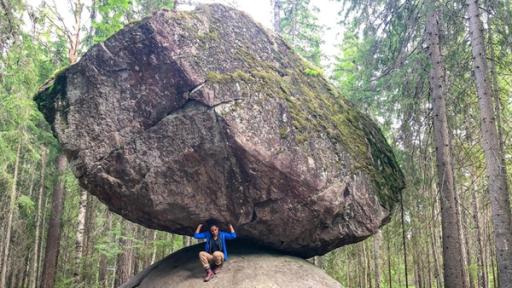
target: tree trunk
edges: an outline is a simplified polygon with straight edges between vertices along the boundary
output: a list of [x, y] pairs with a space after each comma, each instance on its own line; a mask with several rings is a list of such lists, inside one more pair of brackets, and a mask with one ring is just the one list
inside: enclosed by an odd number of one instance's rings
[[491, 221], [489, 221], [492, 217], [492, 210], [488, 205], [485, 211], [485, 230], [486, 238], [485, 245], [487, 252], [487, 264], [488, 262], [487, 277], [488, 279], [492, 279], [492, 287], [495, 288], [497, 287], [496, 278], [495, 263], [496, 257], [494, 249], [495, 245], [494, 244], [494, 240], [492, 231], [491, 227], [492, 225]]
[[427, 279], [427, 283], [426, 287], [432, 288], [432, 275], [431, 266], [430, 253], [428, 253], [428, 244], [426, 248], [425, 246], [427, 261], [427, 273], [428, 278]]
[[28, 190], [28, 192], [29, 190], [28, 195], [31, 199], [33, 196], [34, 181], [36, 169], [33, 169], [31, 172], [29, 188]]
[[[108, 287], [108, 269], [107, 271], [108, 261], [107, 256], [101, 252], [100, 256], [98, 274], [98, 278], [99, 286], [104, 288]], [[106, 219], [108, 231], [112, 231], [112, 214], [110, 211], [106, 210]]]
[[88, 195], [87, 200], [87, 206], [85, 218], [85, 227], [84, 244], [83, 253], [84, 257], [87, 257], [93, 253], [94, 243], [95, 228], [96, 212], [96, 205], [97, 201], [95, 197]]
[[103, 254], [101, 254], [100, 257], [99, 262], [98, 277], [98, 281], [99, 287], [103, 287], [103, 288], [107, 287], [107, 265], [108, 265], [107, 261], [107, 257]]
[[64, 173], [66, 168], [67, 162], [65, 155], [62, 153], [56, 158], [57, 176], [52, 197], [52, 206], [50, 220], [48, 227], [45, 255], [43, 266], [41, 284], [41, 288], [51, 288], [54, 286], [57, 264], [59, 253], [61, 233], [61, 219], [65, 195], [64, 182]]
[[358, 287], [367, 287], [366, 282], [366, 270], [365, 259], [364, 254], [365, 256], [364, 249], [364, 242], [361, 242], [359, 246], [357, 252], [359, 257], [358, 269], [356, 273], [357, 276], [358, 274]]
[[131, 266], [130, 251], [129, 246], [130, 244], [127, 237], [129, 236], [128, 226], [125, 219], [121, 219], [121, 235], [119, 238], [119, 245], [124, 251], [117, 256], [116, 265], [116, 274], [114, 284], [115, 287], [117, 287], [124, 283], [129, 279], [130, 275]]
[[[398, 283], [398, 287], [403, 287], [401, 286], [402, 280], [401, 274], [400, 271], [401, 273], [400, 269], [398, 269], [396, 275], [397, 275], [396, 278], [397, 281], [396, 282]], [[407, 287], [406, 285], [405, 287]]]
[[273, 19], [272, 17], [273, 22], [273, 26], [274, 32], [279, 33], [281, 32], [280, 24], [281, 20], [281, 16], [280, 18], [281, 12], [281, 0], [271, 0], [271, 4], [273, 13]]
[[472, 197], [473, 219], [475, 224], [476, 236], [477, 248], [478, 250], [476, 254], [477, 256], [477, 263], [478, 285], [479, 288], [487, 288], [487, 280], [486, 274], [484, 270], [484, 262], [483, 248], [481, 230], [479, 214], [480, 213], [477, 199], [476, 194], [476, 187], [472, 189]]
[[388, 262], [388, 278], [389, 286], [387, 287], [391, 288], [393, 287], [392, 282], [391, 262], [391, 257], [390, 242], [389, 244], [390, 240], [389, 238], [386, 242], [387, 242], [387, 254]]
[[2, 267], [0, 277], [0, 288], [6, 287], [6, 280], [8, 263], [9, 255], [12, 226], [13, 217], [14, 213], [17, 194], [16, 186], [17, 182], [18, 174], [18, 167], [21, 147], [21, 143], [18, 143], [17, 148], [13, 177], [11, 188], [10, 200], [9, 205], [9, 212], [8, 212], [6, 229], [4, 241], [2, 259]]
[[38, 199], [35, 228], [36, 229], [35, 234], [33, 255], [32, 264], [32, 270], [30, 274], [29, 285], [30, 288], [35, 288], [37, 285], [37, 279], [39, 259], [39, 246], [41, 220], [42, 220], [41, 214], [43, 209], [42, 205], [43, 195], [45, 188], [45, 181], [44, 183], [45, 176], [46, 162], [47, 152], [46, 148], [43, 148], [41, 158], [41, 169], [40, 184], [38, 194]]
[[467, 215], [465, 210], [462, 210], [462, 218], [463, 224], [462, 228], [463, 236], [465, 240], [465, 246], [464, 244], [466, 258], [465, 256], [465, 263], [466, 263], [465, 267], [467, 267], [467, 272], [469, 279], [469, 288], [474, 288], [474, 280], [473, 273], [471, 273], [470, 268], [473, 265], [472, 262], [471, 252], [469, 238], [469, 233], [467, 230], [468, 222], [467, 224], [467, 219], [469, 216]]
[[[352, 279], [350, 271], [351, 271], [351, 265], [346, 265], [347, 284], [346, 287], [352, 287], [351, 283], [351, 279]], [[348, 258], [349, 253], [347, 252], [345, 253], [347, 258]]]
[[374, 251], [373, 255], [374, 261], [374, 268], [375, 282], [375, 286], [376, 288], [380, 288], [380, 283], [381, 279], [380, 272], [380, 254], [382, 239], [382, 233], [379, 229], [376, 234], [374, 236], [374, 242], [373, 240], [374, 247]]
[[[144, 263], [143, 258], [141, 254], [141, 249], [137, 249], [133, 248], [132, 251], [132, 265], [131, 275], [134, 275], [140, 271], [143, 266]], [[136, 241], [143, 240], [145, 239], [143, 232], [143, 226], [139, 225], [135, 225], [135, 230], [133, 235]]]
[[37, 270], [36, 275], [36, 283], [40, 283], [38, 287], [41, 287], [42, 269], [44, 261], [44, 257], [41, 256], [45, 253], [44, 252], [46, 247], [46, 238], [44, 238], [44, 231], [46, 231], [46, 221], [44, 221], [47, 217], [47, 208], [49, 204], [49, 197], [45, 195], [45, 202], [43, 206], [42, 212], [43, 214], [41, 218], [41, 220], [42, 218], [40, 231], [42, 231], [40, 239], [39, 250], [38, 255], [39, 253], [39, 258]]
[[447, 120], [446, 103], [443, 79], [444, 79], [443, 64], [439, 42], [439, 26], [437, 10], [429, 15], [427, 27], [427, 32], [431, 65], [430, 80], [431, 94], [433, 110], [433, 119], [436, 149], [436, 154], [438, 185], [440, 193], [443, 248], [444, 270], [444, 283], [446, 288], [462, 287], [466, 287], [464, 271], [464, 265], [462, 257], [462, 251], [457, 211], [455, 193], [451, 151]]
[[73, 7], [74, 29], [69, 38], [69, 44], [68, 57], [70, 64], [76, 63], [78, 59], [79, 53], [80, 43], [81, 21], [81, 17], [83, 9], [84, 4], [79, 0], [75, 0]]
[[[468, 276], [469, 270], [468, 272], [469, 266], [465, 264], [469, 263], [468, 262], [467, 258], [466, 249], [466, 244], [467, 246], [466, 239], [464, 235], [464, 231], [462, 217], [466, 217], [461, 214], [461, 206], [462, 206], [458, 191], [455, 186], [455, 178], [454, 180], [454, 186], [455, 207], [457, 218], [457, 222], [458, 226], [460, 243], [461, 247], [461, 254], [462, 262], [464, 265], [460, 268], [463, 270], [463, 274], [465, 278], [465, 283], [466, 287], [470, 287], [470, 284], [468, 282]], [[449, 138], [453, 140], [453, 134], [451, 134]], [[452, 157], [452, 172], [454, 166]], [[449, 144], [451, 149], [451, 140], [450, 140]]]
[[367, 254], [366, 244], [365, 242], [361, 242], [362, 252], [360, 255], [361, 259], [362, 257], [363, 275], [363, 279], [364, 287], [369, 287], [370, 283], [370, 280], [368, 279], [369, 271], [369, 266]]
[[414, 277], [414, 287], [422, 288], [420, 287], [421, 283], [419, 277], [419, 265], [417, 257], [417, 253], [415, 251], [412, 256], [413, 256]]
[[415, 273], [415, 282], [417, 283], [415, 287], [422, 288], [423, 288], [423, 277], [421, 269], [422, 269], [422, 265], [421, 264], [423, 259], [420, 259], [421, 252], [421, 248], [419, 239], [419, 235], [415, 235], [413, 239], [415, 240], [413, 242], [416, 247], [413, 254], [414, 259]]
[[183, 237], [182, 240], [182, 245], [183, 247], [187, 247], [191, 245], [191, 240], [192, 238], [188, 236], [181, 236]]
[[27, 287], [28, 285], [30, 265], [30, 253], [27, 253], [25, 259], [25, 265], [22, 272], [21, 283], [21, 287]]
[[[442, 287], [440, 272], [441, 271], [440, 267], [438, 254], [437, 243], [436, 239], [437, 239], [436, 227], [435, 223], [436, 217], [435, 217], [437, 209], [436, 210], [436, 205], [437, 201], [435, 199], [433, 202], [431, 214], [431, 224], [429, 225], [430, 231], [431, 249], [434, 260], [434, 277], [436, 281], [436, 287]], [[434, 198], [432, 199], [437, 198], [434, 193], [433, 189], [429, 189], [431, 197]]]
[[85, 223], [85, 219], [87, 208], [87, 191], [84, 189], [80, 189], [80, 196], [79, 205], [78, 220], [75, 245], [75, 270], [73, 275], [75, 284], [77, 285], [80, 283], [81, 261], [83, 255]]
[[492, 214], [499, 282], [498, 286], [502, 288], [512, 288], [512, 214], [510, 206], [509, 191], [507, 181], [507, 173], [505, 163], [503, 163], [503, 152], [500, 148], [500, 138], [499, 140], [495, 120], [496, 116], [493, 105], [493, 94], [486, 57], [486, 53], [483, 38], [483, 29], [480, 17], [478, 0], [467, 0], [469, 21], [469, 26], [473, 58], [473, 64], [480, 109], [481, 130], [482, 136], [482, 144], [486, 161], [486, 170], [487, 174]]
[[404, 257], [404, 263], [405, 283], [406, 288], [408, 285], [408, 275], [407, 254], [406, 237], [405, 224], [405, 220], [403, 202], [403, 196], [401, 191], [400, 194], [400, 203], [401, 219], [402, 237], [402, 241]]
[[151, 264], [155, 263], [156, 259], [157, 250], [157, 246], [155, 242], [156, 242], [157, 236], [157, 232], [156, 230], [152, 230], [153, 235], [152, 240], [153, 249], [152, 252], [150, 264]]
[[[496, 120], [497, 132], [499, 142], [499, 146], [502, 158], [502, 165], [505, 165], [505, 160], [504, 145], [505, 145], [503, 136], [502, 115], [502, 107], [507, 105], [502, 105], [498, 80], [496, 68], [496, 55], [494, 46], [493, 35], [493, 30], [492, 30], [494, 19], [501, 16], [499, 12], [497, 12], [495, 6], [497, 1], [493, 0], [488, 0], [490, 1], [486, 1], [486, 8], [489, 9], [490, 13], [496, 13], [493, 15], [488, 15], [488, 39], [490, 56], [489, 69], [490, 75], [492, 82], [491, 89], [494, 100]], [[507, 57], [502, 53], [501, 57]], [[501, 17], [506, 18], [510, 17], [510, 15], [507, 17]]]

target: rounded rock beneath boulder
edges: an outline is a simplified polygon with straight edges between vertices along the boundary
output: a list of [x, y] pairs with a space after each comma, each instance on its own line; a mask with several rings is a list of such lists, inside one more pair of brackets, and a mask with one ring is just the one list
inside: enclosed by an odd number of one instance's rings
[[214, 287], [233, 288], [287, 288], [291, 287], [298, 288], [341, 288], [342, 286], [318, 267], [303, 259], [266, 249], [244, 241], [229, 241], [228, 245], [230, 260], [225, 262], [221, 271], [209, 282], [203, 282], [204, 271], [197, 256], [204, 246], [202, 243], [182, 249], [170, 255], [141, 272], [119, 288], [165, 288], [169, 287], [178, 288]]

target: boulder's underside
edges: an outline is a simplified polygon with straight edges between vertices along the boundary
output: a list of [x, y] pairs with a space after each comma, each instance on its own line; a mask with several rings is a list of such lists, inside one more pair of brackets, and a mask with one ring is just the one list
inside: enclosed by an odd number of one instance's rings
[[321, 269], [302, 259], [282, 254], [247, 243], [236, 241], [228, 241], [230, 260], [225, 263], [220, 273], [207, 283], [203, 282], [204, 270], [199, 262], [198, 255], [204, 244], [202, 243], [179, 250], [147, 268], [133, 277], [118, 288], [164, 288], [168, 287], [179, 288], [215, 287], [232, 288], [325, 288], [341, 288], [340, 284]]
[[267, 31], [242, 12], [220, 5], [204, 5], [191, 12], [158, 11], [152, 16], [127, 26], [104, 42], [94, 46], [75, 64], [58, 73], [42, 87], [35, 99], [61, 144], [81, 185], [121, 216], [148, 227], [191, 236], [197, 224], [214, 218], [222, 224], [233, 223], [240, 237], [303, 257], [323, 254], [342, 245], [359, 241], [371, 235], [386, 222], [404, 184], [403, 177], [390, 148], [378, 127], [365, 115], [352, 108], [322, 76], [318, 69], [304, 61], [279, 37]]

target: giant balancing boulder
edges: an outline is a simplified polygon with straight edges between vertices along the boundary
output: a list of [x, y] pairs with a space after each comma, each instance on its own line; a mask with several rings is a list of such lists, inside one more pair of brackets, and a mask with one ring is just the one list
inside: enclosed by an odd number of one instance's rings
[[104, 42], [94, 46], [75, 64], [58, 73], [42, 87], [35, 100], [52, 128], [82, 186], [123, 217], [148, 227], [191, 236], [198, 223], [214, 218], [222, 224], [233, 223], [240, 237], [292, 254], [304, 257], [323, 254], [338, 247], [365, 239], [387, 222], [404, 185], [403, 175], [388, 144], [376, 124], [340, 96], [319, 70], [300, 57], [278, 36], [266, 30], [242, 12], [220, 5], [204, 5], [191, 12], [160, 11], [138, 22], [130, 24]]

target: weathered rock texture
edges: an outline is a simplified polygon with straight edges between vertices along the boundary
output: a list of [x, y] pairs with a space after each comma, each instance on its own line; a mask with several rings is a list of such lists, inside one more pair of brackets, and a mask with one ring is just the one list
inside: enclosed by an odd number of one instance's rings
[[197, 224], [211, 218], [235, 225], [239, 236], [303, 257], [325, 253], [339, 246], [365, 239], [387, 221], [404, 182], [391, 150], [377, 126], [366, 116], [352, 108], [322, 76], [320, 72], [294, 53], [282, 39], [265, 30], [242, 12], [219, 5], [211, 5], [189, 12], [158, 11], [153, 16], [127, 26], [104, 42], [93, 47], [78, 62], [58, 74], [42, 88], [36, 100], [67, 155], [82, 186], [109, 206], [111, 210], [147, 227], [190, 235]]
[[198, 253], [204, 247], [203, 243], [185, 248], [170, 255], [139, 273], [118, 288], [194, 288], [198, 287], [251, 288], [341, 288], [340, 284], [329, 276], [321, 269], [302, 259], [282, 254], [255, 246], [248, 243], [233, 241], [228, 241], [230, 260], [226, 262], [220, 273], [207, 283], [203, 282], [204, 271], [198, 260]]

